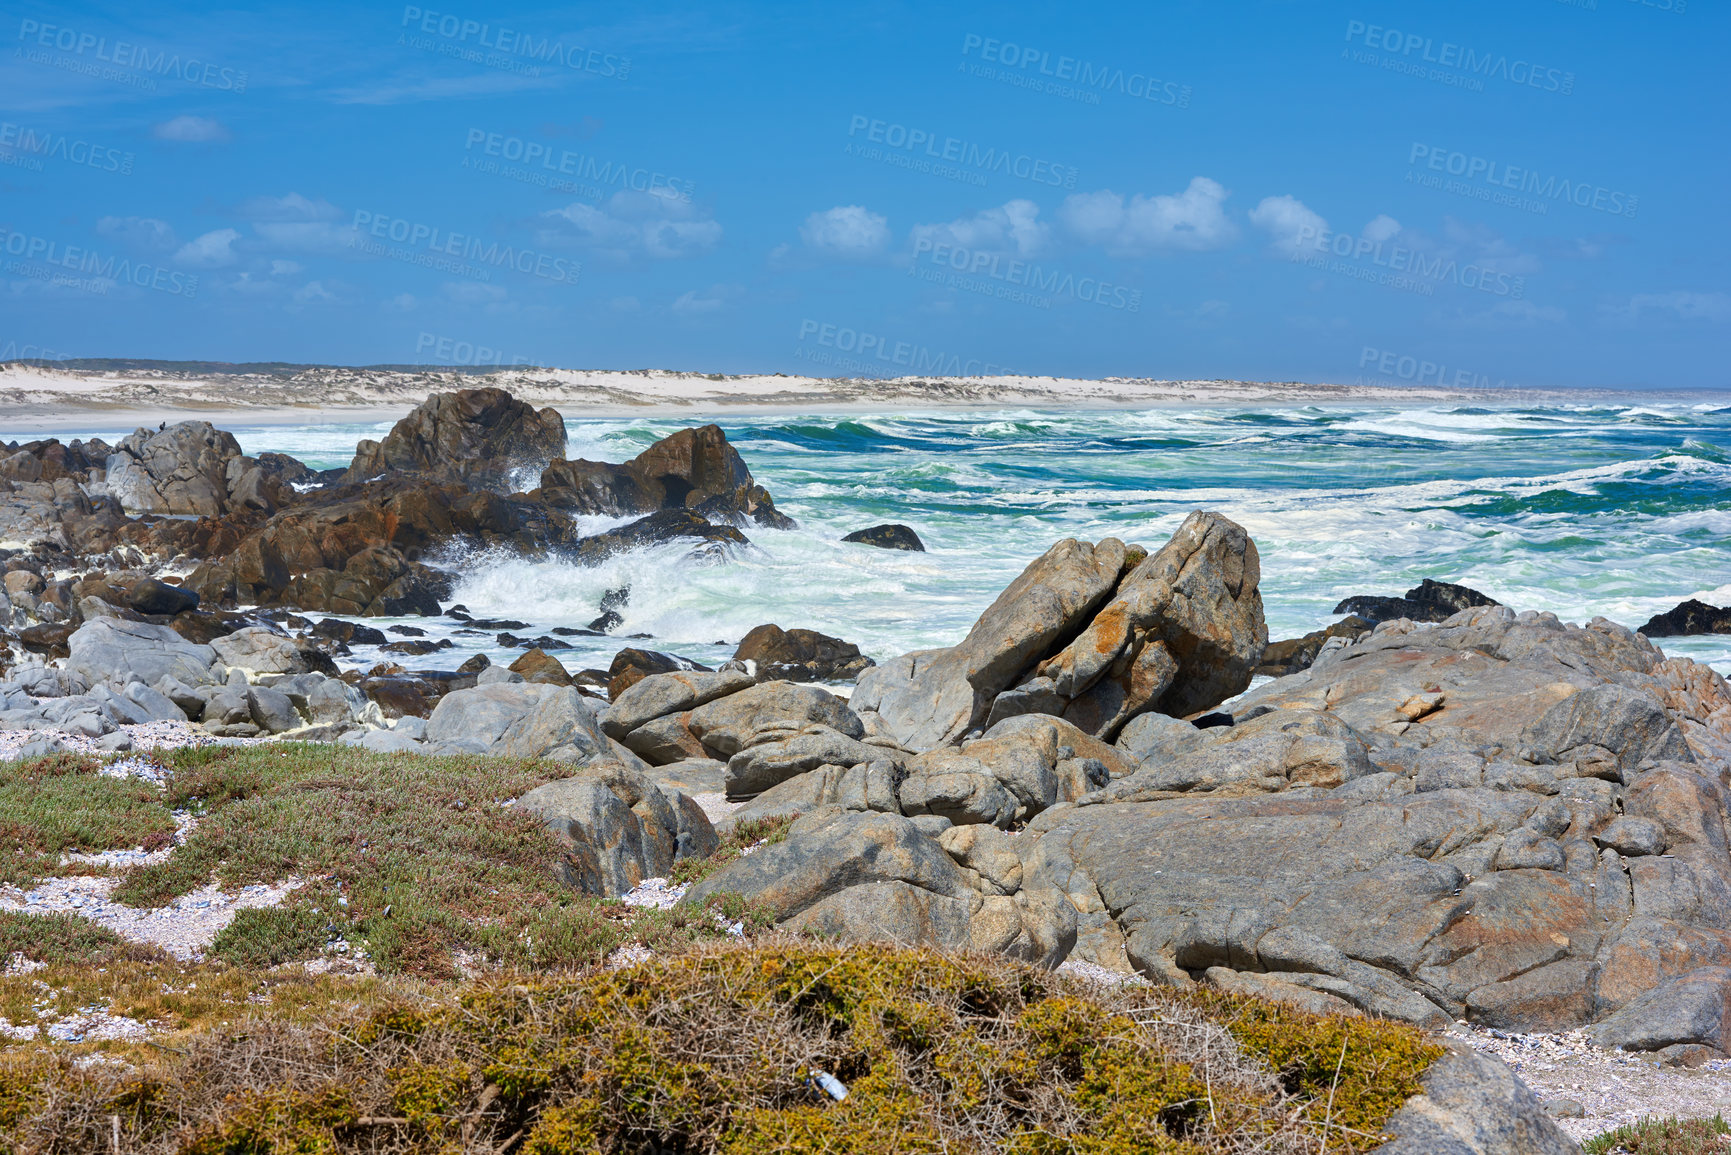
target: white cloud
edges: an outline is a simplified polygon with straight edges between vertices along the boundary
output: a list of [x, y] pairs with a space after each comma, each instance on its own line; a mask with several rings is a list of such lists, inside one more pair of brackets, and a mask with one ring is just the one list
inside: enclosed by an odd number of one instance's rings
[[273, 260], [270, 264], [271, 275], [276, 276], [292, 275], [301, 271], [303, 267], [296, 262], [287, 260]]
[[292, 299], [296, 304], [304, 304], [317, 301], [334, 301], [338, 298], [332, 293], [319, 281], [311, 281], [294, 292]]
[[314, 200], [292, 191], [280, 197], [263, 196], [250, 198], [239, 205], [236, 211], [238, 215], [252, 222], [282, 222], [327, 221], [341, 219], [344, 214], [341, 210], [322, 198]]
[[231, 264], [238, 258], [231, 246], [241, 235], [237, 229], [225, 228], [206, 233], [182, 246], [176, 253], [174, 259], [181, 264], [195, 267], [214, 268]]
[[1367, 223], [1360, 235], [1376, 244], [1392, 239], [1402, 231], [1402, 227], [1398, 221], [1385, 214], [1380, 214]]
[[147, 251], [165, 251], [176, 246], [178, 241], [174, 231], [167, 222], [152, 218], [110, 216], [101, 218], [97, 222], [97, 231], [100, 235], [114, 239], [132, 248]]
[[319, 254], [333, 254], [351, 249], [357, 234], [341, 209], [322, 199], [312, 199], [293, 191], [279, 197], [265, 196], [251, 198], [238, 205], [235, 213], [250, 222], [255, 233], [266, 245], [279, 249]]
[[855, 259], [867, 258], [881, 253], [887, 246], [890, 236], [887, 219], [859, 205], [848, 205], [810, 214], [799, 229], [801, 238], [807, 248], [826, 255]]
[[357, 233], [351, 225], [325, 221], [280, 222], [254, 222], [253, 228], [258, 237], [269, 245], [281, 249], [300, 252], [330, 254], [351, 249]]
[[187, 115], [182, 115], [153, 126], [152, 133], [156, 139], [176, 143], [223, 143], [230, 139], [230, 131], [216, 119]]
[[1295, 197], [1288, 195], [1265, 197], [1248, 215], [1252, 224], [1269, 234], [1271, 246], [1277, 253], [1289, 257], [1295, 257], [1327, 231], [1327, 221]]
[[914, 242], [930, 241], [934, 244], [947, 244], [971, 251], [1012, 254], [1019, 257], [1033, 256], [1044, 250], [1050, 242], [1050, 227], [1038, 219], [1039, 207], [1031, 201], [1017, 198], [999, 207], [984, 210], [972, 216], [943, 224], [918, 225], [911, 231]]
[[[1444, 241], [1436, 250], [1463, 263], [1470, 261], [1490, 271], [1523, 276], [1538, 272], [1543, 266], [1536, 255], [1518, 250], [1501, 235], [1487, 225], [1466, 223], [1452, 217], [1446, 217], [1444, 223]], [[1425, 238], [1409, 230], [1402, 230], [1402, 239], [1415, 248], [1425, 248]]]
[[385, 310], [391, 312], [407, 313], [414, 310], [418, 304], [417, 298], [410, 293], [402, 293], [387, 299], [383, 303]]
[[724, 235], [722, 225], [693, 203], [664, 192], [621, 191], [614, 194], [602, 208], [579, 202], [543, 215], [555, 223], [548, 233], [552, 239], [569, 241], [625, 260], [637, 254], [657, 259], [672, 259], [702, 255], [715, 247]]
[[1723, 292], [1697, 292], [1682, 290], [1663, 293], [1632, 295], [1626, 304], [1608, 310], [1629, 321], [1636, 321], [1645, 313], [1655, 312], [1673, 314], [1679, 320], [1699, 320], [1711, 323], [1723, 323], [1731, 320], [1731, 295]]
[[702, 292], [688, 291], [681, 295], [671, 304], [670, 309], [675, 315], [688, 318], [712, 315], [720, 312], [745, 294], [742, 285], [717, 284]]
[[1172, 250], [1203, 251], [1221, 248], [1236, 238], [1236, 229], [1224, 213], [1224, 202], [1229, 193], [1217, 182], [1198, 175], [1181, 194], [1146, 196], [1138, 193], [1128, 200], [1110, 190], [1068, 196], [1058, 216], [1077, 239], [1102, 248], [1111, 256], [1131, 257]]

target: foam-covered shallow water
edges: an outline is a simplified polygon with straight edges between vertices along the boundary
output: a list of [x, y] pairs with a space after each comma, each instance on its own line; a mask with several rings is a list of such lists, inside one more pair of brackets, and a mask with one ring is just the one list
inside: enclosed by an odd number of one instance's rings
[[[1731, 406], [1666, 402], [1532, 407], [1263, 407], [1090, 411], [1010, 410], [853, 415], [727, 415], [717, 418], [757, 478], [801, 527], [785, 533], [747, 527], [752, 544], [718, 565], [693, 562], [687, 546], [671, 545], [619, 557], [595, 569], [482, 554], [453, 559], [463, 575], [454, 597], [476, 615], [524, 620], [529, 635], [590, 622], [605, 590], [631, 587], [623, 625], [608, 639], [571, 638], [568, 666], [605, 665], [626, 636], [709, 663], [728, 657], [741, 635], [760, 622], [807, 627], [848, 638], [878, 660], [910, 649], [954, 643], [1010, 579], [1057, 538], [1112, 536], [1157, 547], [1192, 508], [1219, 510], [1247, 527], [1261, 550], [1263, 594], [1272, 637], [1293, 636], [1328, 623], [1338, 600], [1353, 593], [1399, 594], [1426, 576], [1470, 585], [1518, 609], [1548, 610], [1575, 622], [1599, 615], [1633, 626], [1691, 596], [1716, 605], [1731, 602]], [[246, 452], [290, 452], [318, 468], [347, 463], [359, 437], [379, 437], [389, 426], [369, 424], [234, 429]], [[621, 462], [694, 418], [567, 420], [571, 456]], [[889, 520], [914, 526], [930, 552], [902, 553], [840, 543], [844, 533]], [[1731, 670], [1731, 635], [1661, 641], [1662, 648]], [[447, 667], [478, 649], [508, 659], [491, 637], [453, 636], [460, 648], [419, 662]], [[440, 637], [458, 627], [411, 620]]]

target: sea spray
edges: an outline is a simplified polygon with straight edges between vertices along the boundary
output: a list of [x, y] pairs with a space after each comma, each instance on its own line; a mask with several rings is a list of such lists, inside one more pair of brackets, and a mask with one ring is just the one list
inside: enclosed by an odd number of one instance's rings
[[[842, 635], [879, 660], [907, 650], [956, 642], [1007, 582], [1057, 539], [1109, 536], [1157, 547], [1192, 508], [1217, 509], [1245, 525], [1258, 543], [1270, 634], [1290, 637], [1331, 621], [1333, 605], [1352, 592], [1398, 593], [1428, 576], [1468, 584], [1520, 609], [1546, 610], [1577, 622], [1599, 614], [1632, 627], [1692, 596], [1716, 605], [1731, 601], [1731, 407], [1643, 399], [1630, 405], [1173, 407], [1136, 411], [1001, 409], [812, 415], [726, 413], [716, 417], [757, 478], [801, 527], [786, 532], [743, 526], [752, 544], [707, 567], [690, 561], [691, 545], [667, 544], [585, 568], [552, 557], [531, 561], [492, 553], [450, 558], [460, 576], [454, 597], [477, 615], [528, 621], [527, 637], [592, 622], [604, 590], [630, 584], [633, 594], [612, 637], [566, 636], [568, 666], [603, 666], [625, 644], [670, 649], [714, 665], [749, 628], [767, 622]], [[287, 451], [320, 468], [347, 464], [360, 437], [379, 438], [391, 422], [234, 428], [245, 452]], [[569, 456], [621, 462], [702, 416], [659, 414], [631, 419], [568, 419]], [[847, 532], [886, 521], [913, 525], [931, 552], [908, 554], [839, 542]], [[473, 651], [508, 660], [493, 634], [457, 634], [459, 623], [414, 622], [458, 643], [438, 660], [451, 666]], [[1663, 647], [1731, 670], [1731, 636], [1665, 640]], [[600, 532], [627, 519], [585, 519], [585, 532]]]

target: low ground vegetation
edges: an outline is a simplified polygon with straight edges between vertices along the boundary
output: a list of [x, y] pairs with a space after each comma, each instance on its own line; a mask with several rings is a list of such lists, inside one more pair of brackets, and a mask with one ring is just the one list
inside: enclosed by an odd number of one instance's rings
[[[544, 1155], [589, 1151], [782, 1152], [1364, 1152], [1381, 1141], [1380, 1126], [1441, 1051], [1413, 1028], [1363, 1019], [1330, 1019], [1236, 998], [1196, 999], [1151, 987], [1104, 990], [1001, 959], [776, 939], [704, 948], [644, 964], [556, 979], [501, 978], [471, 985], [420, 986], [314, 1018], [264, 1016], [189, 1033], [169, 1047], [121, 1049], [105, 1063], [80, 1063], [46, 1049], [16, 1048], [0, 1062], [0, 1130], [21, 1151], [110, 1152], [117, 1126], [123, 1151], [168, 1153], [515, 1150]], [[841, 1080], [848, 1092], [839, 1103], [821, 1088], [820, 1073]]]
[[160, 792], [146, 781], [102, 775], [100, 760], [58, 753], [49, 757], [20, 762], [0, 762], [0, 885], [28, 886], [45, 876], [72, 872], [58, 865], [64, 852], [165, 845], [175, 829], [174, 819]]
[[[242, 1153], [519, 1151], [542, 1155], [584, 1151], [1156, 1152], [1367, 1151], [1440, 1051], [1417, 1029], [1360, 1018], [1326, 1018], [1218, 993], [1097, 988], [1003, 959], [829, 944], [780, 934], [736, 897], [718, 897], [715, 910], [645, 910], [571, 894], [553, 879], [561, 847], [537, 820], [504, 803], [568, 770], [560, 763], [382, 755], [323, 746], [286, 744], [162, 752], [168, 787], [101, 776], [99, 763], [57, 759], [0, 768], [0, 786], [65, 800], [64, 812], [34, 802], [8, 811], [9, 833], [38, 876], [65, 850], [136, 846], [188, 810], [199, 822], [166, 860], [128, 871], [115, 897], [138, 906], [156, 906], [213, 881], [228, 887], [304, 878], [281, 907], [240, 911], [203, 962], [182, 963], [70, 915], [0, 914], [0, 1015], [16, 1029], [94, 1010], [151, 1025], [149, 1042], [0, 1041], [0, 1151]], [[680, 864], [678, 882], [698, 881], [750, 847], [784, 838], [788, 819], [741, 823], [710, 858]], [[310, 973], [300, 962], [329, 957], [335, 941], [372, 960], [359, 974]], [[610, 969], [620, 947], [648, 947], [658, 958]], [[820, 1088], [820, 1071], [850, 1088], [839, 1103]]]
[[1731, 1148], [1731, 1126], [1719, 1114], [1710, 1119], [1681, 1119], [1673, 1117], [1645, 1120], [1621, 1127], [1591, 1139], [1583, 1145], [1583, 1155], [1720, 1155]]

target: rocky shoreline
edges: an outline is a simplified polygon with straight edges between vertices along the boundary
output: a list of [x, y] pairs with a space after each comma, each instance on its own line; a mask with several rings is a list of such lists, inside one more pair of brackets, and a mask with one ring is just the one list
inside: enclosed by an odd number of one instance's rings
[[[742, 894], [787, 930], [971, 951], [1270, 998], [1322, 1013], [1389, 1017], [1436, 1030], [1562, 1035], [1687, 1070], [1727, 1062], [1731, 972], [1731, 687], [1709, 667], [1663, 654], [1647, 636], [1721, 625], [1711, 608], [1682, 606], [1643, 634], [1600, 618], [1577, 626], [1430, 579], [1401, 597], [1351, 597], [1326, 631], [1270, 644], [1259, 588], [1263, 561], [1246, 531], [1219, 513], [1193, 513], [1165, 544], [1062, 540], [1026, 567], [955, 646], [873, 661], [848, 642], [804, 629], [760, 625], [718, 669], [626, 646], [607, 670], [569, 671], [557, 658], [563, 633], [609, 634], [627, 591], [609, 592], [593, 621], [522, 639], [523, 622], [469, 616], [433, 561], [454, 542], [585, 562], [668, 540], [713, 560], [790, 521], [714, 425], [679, 431], [623, 465], [565, 459], [563, 420], [494, 388], [435, 395], [343, 469], [316, 472], [283, 455], [244, 456], [231, 436], [200, 422], [139, 431], [116, 444], [39, 442], [0, 450], [0, 538], [23, 546], [5, 553], [0, 708], [1, 757], [125, 749], [161, 734], [346, 743], [378, 753], [526, 757], [566, 763], [571, 773], [520, 798], [566, 846], [563, 882], [595, 897], [626, 896], [751, 820], [790, 820], [785, 839], [728, 861], [678, 900]], [[1412, 1114], [1391, 1151], [1420, 1151], [1445, 1132], [1475, 1151], [1571, 1149], [1530, 1093], [1464, 1044], [1428, 1093], [1454, 1104]], [[525, 651], [509, 668], [474, 659], [456, 670], [340, 667], [349, 644], [382, 645], [405, 662], [439, 652], [410, 627], [389, 637], [347, 617], [443, 615]], [[919, 549], [913, 530], [889, 524], [850, 535], [865, 547]], [[633, 519], [587, 535], [583, 517]]]

